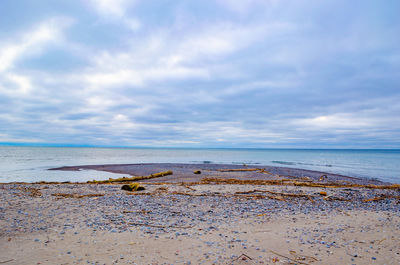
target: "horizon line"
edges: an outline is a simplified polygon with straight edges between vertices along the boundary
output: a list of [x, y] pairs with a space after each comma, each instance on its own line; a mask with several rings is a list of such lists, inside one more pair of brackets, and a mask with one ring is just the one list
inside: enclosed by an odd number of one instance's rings
[[380, 147], [376, 148], [366, 147], [362, 147], [358, 148], [354, 147], [349, 148], [337, 147], [221, 147], [197, 146], [199, 147], [191, 146], [145, 146], [111, 145], [80, 144], [58, 143], [30, 143], [8, 142], [0, 142], [0, 146], [23, 147], [48, 147], [71, 148], [100, 148], [131, 149], [253, 149], [257, 150], [264, 149], [275, 149], [308, 150], [400, 150], [400, 148], [384, 148]]

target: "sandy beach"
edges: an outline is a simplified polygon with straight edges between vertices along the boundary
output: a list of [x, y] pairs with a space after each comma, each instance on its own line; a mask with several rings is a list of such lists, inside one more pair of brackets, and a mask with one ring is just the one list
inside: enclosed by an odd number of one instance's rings
[[[144, 191], [128, 192], [121, 189], [122, 183], [95, 184], [66, 183], [60, 184], [0, 183], [0, 264], [7, 264], [400, 264], [400, 188], [375, 180], [359, 179], [319, 172], [283, 168], [219, 165], [146, 164], [142, 165], [103, 165], [103, 170], [124, 172], [133, 176], [141, 176], [158, 172], [168, 168], [174, 171], [173, 175], [141, 181]], [[93, 166], [62, 168], [71, 171]], [[201, 174], [193, 174], [194, 169], [201, 170]]]

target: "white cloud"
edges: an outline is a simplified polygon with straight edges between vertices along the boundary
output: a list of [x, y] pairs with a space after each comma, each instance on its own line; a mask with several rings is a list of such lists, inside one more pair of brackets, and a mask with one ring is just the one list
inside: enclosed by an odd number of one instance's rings
[[91, 3], [98, 13], [107, 19], [116, 20], [123, 22], [126, 26], [132, 30], [136, 30], [140, 28], [141, 25], [138, 19], [129, 16], [126, 11], [138, 1], [134, 0], [91, 0]]
[[241, 14], [247, 14], [252, 10], [260, 6], [274, 6], [278, 3], [282, 1], [280, 0], [218, 0], [219, 3], [226, 8], [236, 13]]
[[36, 54], [42, 52], [45, 46], [52, 42], [59, 40], [61, 37], [61, 33], [62, 29], [69, 25], [72, 20], [63, 18], [61, 19], [52, 19], [44, 22], [30, 31], [25, 33], [21, 36], [17, 37], [14, 41], [4, 44], [0, 46], [0, 72], [4, 72], [12, 68], [18, 59], [20, 59], [24, 56], [31, 54]]
[[22, 138], [13, 137], [7, 134], [0, 134], [0, 142], [11, 142], [28, 143], [38, 143], [43, 142], [37, 139], [32, 138], [28, 138], [20, 137]]
[[351, 129], [373, 126], [373, 121], [365, 118], [359, 117], [354, 117], [348, 114], [333, 114], [335, 115], [319, 116], [312, 118], [299, 120], [298, 123], [306, 126], [310, 126], [316, 128], [326, 128]]
[[175, 126], [175, 129], [183, 133], [183, 134], [191, 137], [190, 139], [201, 142], [215, 142], [218, 138], [218, 142], [228, 142], [232, 143], [239, 142], [253, 143], [251, 142], [266, 143], [274, 143], [286, 138], [284, 132], [280, 132], [272, 131], [267, 128], [252, 128], [240, 122], [229, 121], [223, 122], [212, 122], [201, 123], [200, 127], [198, 123], [189, 122]]
[[124, 0], [92, 0], [93, 4], [97, 10], [101, 13], [110, 15], [115, 16], [122, 17], [125, 15], [125, 11], [129, 2], [130, 1]]
[[13, 93], [18, 92], [18, 94], [23, 94], [25, 95], [30, 93], [32, 89], [32, 85], [30, 77], [16, 74], [12, 73], [10, 73], [5, 76], [11, 81], [14, 82], [17, 86], [17, 90], [12, 91], [15, 92]]
[[123, 52], [110, 52], [104, 51], [94, 58], [92, 67], [82, 74], [77, 74], [91, 87], [103, 87], [128, 85], [143, 86], [152, 81], [173, 80], [184, 80], [190, 78], [210, 79], [216, 74], [219, 78], [225, 74], [229, 76], [230, 72], [224, 73], [226, 67], [218, 68], [220, 58], [247, 47], [266, 35], [273, 34], [279, 30], [286, 30], [289, 25], [274, 24], [267, 27], [237, 26], [225, 23], [214, 25], [206, 25], [195, 31], [177, 35], [174, 29], [161, 31], [141, 39], [139, 44], [134, 44], [131, 50]]
[[278, 89], [282, 92], [292, 89], [299, 85], [299, 81], [295, 80], [291, 80], [290, 78], [285, 76], [284, 78], [273, 80], [274, 79], [267, 80], [253, 81], [240, 84], [227, 87], [220, 90], [219, 95], [221, 96], [225, 96], [239, 94], [246, 92], [250, 93], [259, 90], [264, 90], [262, 91], [269, 90], [274, 91]]
[[30, 30], [14, 37], [5, 42], [0, 43], [0, 94], [8, 95], [10, 97], [25, 97], [29, 95], [35, 90], [34, 81], [34, 76], [30, 73], [20, 73], [23, 71], [17, 67], [19, 62], [33, 56], [39, 56], [44, 53], [48, 45], [63, 41], [63, 30], [71, 24], [73, 20], [66, 18], [51, 18], [37, 25]]

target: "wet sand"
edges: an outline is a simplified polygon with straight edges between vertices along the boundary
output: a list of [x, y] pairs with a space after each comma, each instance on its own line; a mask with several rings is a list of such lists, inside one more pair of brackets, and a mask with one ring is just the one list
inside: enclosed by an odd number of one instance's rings
[[[241, 179], [278, 178], [301, 179], [310, 178], [317, 183], [332, 182], [334, 177], [337, 182], [361, 181], [365, 184], [384, 184], [371, 180], [360, 180], [337, 175], [332, 176], [328, 174], [322, 180], [320, 173], [303, 171], [304, 175], [294, 175], [292, 169], [285, 175], [269, 169], [268, 174], [257, 171], [220, 172], [219, 169], [237, 169], [243, 166], [210, 169], [210, 165], [177, 165], [191, 175], [179, 174], [175, 170], [173, 175], [147, 180], [141, 183], [146, 189], [139, 192], [129, 192], [121, 190], [121, 184], [20, 184], [14, 183], [0, 184], [0, 263], [13, 264], [400, 264], [400, 192], [399, 188], [379, 189], [356, 187], [333, 188], [278, 185], [252, 185], [239, 181], [223, 182], [228, 178]], [[121, 167], [130, 167], [132, 175], [145, 175], [171, 168], [163, 164], [157, 167], [143, 166], [142, 171], [138, 165], [128, 165], [113, 166], [112, 170], [122, 170]], [[198, 181], [213, 176], [215, 181]], [[194, 168], [202, 171], [200, 175], [193, 174]], [[182, 183], [185, 178], [191, 181]]]
[[[132, 176], [144, 176], [164, 171], [173, 170], [173, 175], [163, 177], [161, 181], [170, 183], [185, 182], [197, 182], [205, 177], [219, 177], [241, 179], [252, 180], [250, 179], [265, 180], [278, 179], [283, 177], [286, 178], [300, 179], [306, 177], [310, 178], [312, 181], [325, 183], [332, 182], [337, 182], [359, 184], [365, 185], [370, 184], [382, 185], [390, 183], [380, 181], [376, 179], [359, 178], [317, 171], [283, 167], [277, 167], [261, 165], [243, 165], [221, 164], [190, 164], [168, 163], [148, 163], [144, 164], [121, 164], [70, 166], [50, 169], [51, 170], [76, 171], [81, 170], [94, 170], [131, 175]], [[264, 169], [264, 172], [256, 171], [227, 171], [237, 169]], [[159, 182], [161, 179], [151, 179], [146, 182]], [[194, 174], [195, 170], [201, 170], [201, 175]], [[323, 176], [322, 180], [319, 179]], [[226, 170], [226, 172], [221, 171]]]

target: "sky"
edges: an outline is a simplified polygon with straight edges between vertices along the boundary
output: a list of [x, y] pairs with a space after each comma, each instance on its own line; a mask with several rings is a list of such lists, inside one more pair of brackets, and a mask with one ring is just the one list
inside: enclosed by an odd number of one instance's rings
[[400, 1], [396, 0], [213, 0], [156, 0], [0, 0], [0, 143], [35, 144], [62, 144], [108, 146], [192, 147], [306, 148], [400, 148]]

